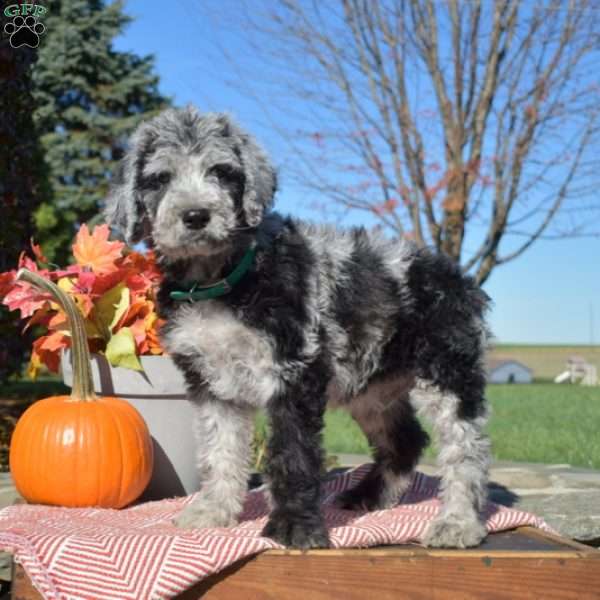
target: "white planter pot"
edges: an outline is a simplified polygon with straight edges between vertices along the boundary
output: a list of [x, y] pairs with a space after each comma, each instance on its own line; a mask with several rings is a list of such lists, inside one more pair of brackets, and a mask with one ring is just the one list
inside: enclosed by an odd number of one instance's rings
[[[166, 356], [146, 356], [140, 357], [144, 372], [111, 366], [104, 356], [93, 354], [91, 358], [94, 387], [96, 393], [107, 396], [116, 396], [127, 400], [141, 413], [152, 435], [154, 448], [154, 468], [151, 481], [139, 501], [155, 500], [190, 494], [199, 489], [199, 479], [195, 462], [195, 440], [193, 432], [193, 407], [186, 397], [184, 378], [171, 359]], [[61, 358], [63, 380], [66, 385], [72, 386], [72, 369], [70, 351], [65, 351]]]

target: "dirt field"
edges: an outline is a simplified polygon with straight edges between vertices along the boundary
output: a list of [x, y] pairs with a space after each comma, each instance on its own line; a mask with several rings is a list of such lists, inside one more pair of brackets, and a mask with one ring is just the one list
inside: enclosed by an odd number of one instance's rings
[[549, 345], [545, 346], [537, 345], [497, 345], [492, 351], [490, 356], [495, 359], [509, 358], [523, 363], [533, 370], [535, 380], [553, 380], [556, 375], [566, 370], [566, 360], [573, 355], [583, 356], [587, 361], [596, 366], [600, 376], [600, 347]]

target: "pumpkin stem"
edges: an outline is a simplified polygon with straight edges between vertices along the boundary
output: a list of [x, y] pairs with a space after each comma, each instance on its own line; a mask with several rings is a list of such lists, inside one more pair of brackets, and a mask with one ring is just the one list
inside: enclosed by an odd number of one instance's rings
[[48, 293], [61, 307], [66, 314], [71, 335], [71, 350], [73, 370], [73, 381], [71, 395], [72, 399], [87, 401], [97, 399], [93, 389], [93, 383], [87, 337], [83, 319], [73, 299], [55, 284], [42, 276], [25, 268], [21, 268], [17, 273], [16, 278], [30, 284], [41, 291]]

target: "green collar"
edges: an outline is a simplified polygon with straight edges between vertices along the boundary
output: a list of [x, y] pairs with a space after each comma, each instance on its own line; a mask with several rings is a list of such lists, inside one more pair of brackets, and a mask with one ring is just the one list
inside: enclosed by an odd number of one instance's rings
[[195, 283], [187, 290], [176, 290], [169, 293], [170, 298], [177, 301], [190, 301], [190, 302], [215, 298], [229, 293], [232, 289], [248, 271], [253, 262], [256, 251], [256, 245], [254, 242], [248, 249], [240, 262], [234, 270], [225, 278], [211, 285], [199, 285]]

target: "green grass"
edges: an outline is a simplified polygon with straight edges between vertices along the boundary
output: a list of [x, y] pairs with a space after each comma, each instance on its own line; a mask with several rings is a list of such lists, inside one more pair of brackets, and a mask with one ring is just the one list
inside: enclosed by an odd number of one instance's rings
[[[487, 395], [492, 407], [492, 415], [488, 428], [492, 443], [494, 457], [498, 460], [553, 463], [568, 463], [572, 465], [600, 469], [600, 388], [587, 388], [579, 386], [561, 386], [550, 384], [533, 384], [529, 385], [492, 385], [487, 388]], [[327, 412], [324, 436], [325, 447], [329, 453], [368, 453], [368, 444], [361, 431], [348, 414], [340, 410], [332, 410]], [[432, 456], [436, 453], [429, 447], [426, 456]]]
[[361, 429], [352, 418], [348, 412], [340, 409], [327, 411], [325, 416], [324, 445], [328, 453], [344, 453], [367, 454], [370, 452], [368, 443]]
[[[572, 465], [600, 469], [600, 387], [590, 388], [579, 386], [544, 384], [525, 385], [492, 385], [487, 387], [487, 395], [492, 407], [492, 416], [488, 429], [492, 442], [494, 457], [499, 460], [553, 463], [568, 463]], [[27, 380], [15, 381], [0, 385], [0, 471], [5, 458], [9, 433], [20, 414], [30, 400], [51, 395], [68, 393], [68, 388], [64, 387], [55, 377], [44, 377], [41, 381], [31, 382]], [[345, 453], [367, 454], [369, 450], [368, 444], [360, 429], [346, 411], [329, 409], [326, 414], [326, 425], [324, 433], [324, 443], [328, 454]], [[428, 449], [427, 456], [435, 455], [433, 449]], [[264, 416], [260, 415], [258, 421], [264, 425]]]
[[531, 385], [501, 385], [489, 386], [487, 391], [493, 411], [489, 428], [495, 459], [552, 463], [563, 463], [592, 468], [600, 468], [600, 388], [549, 384]]

